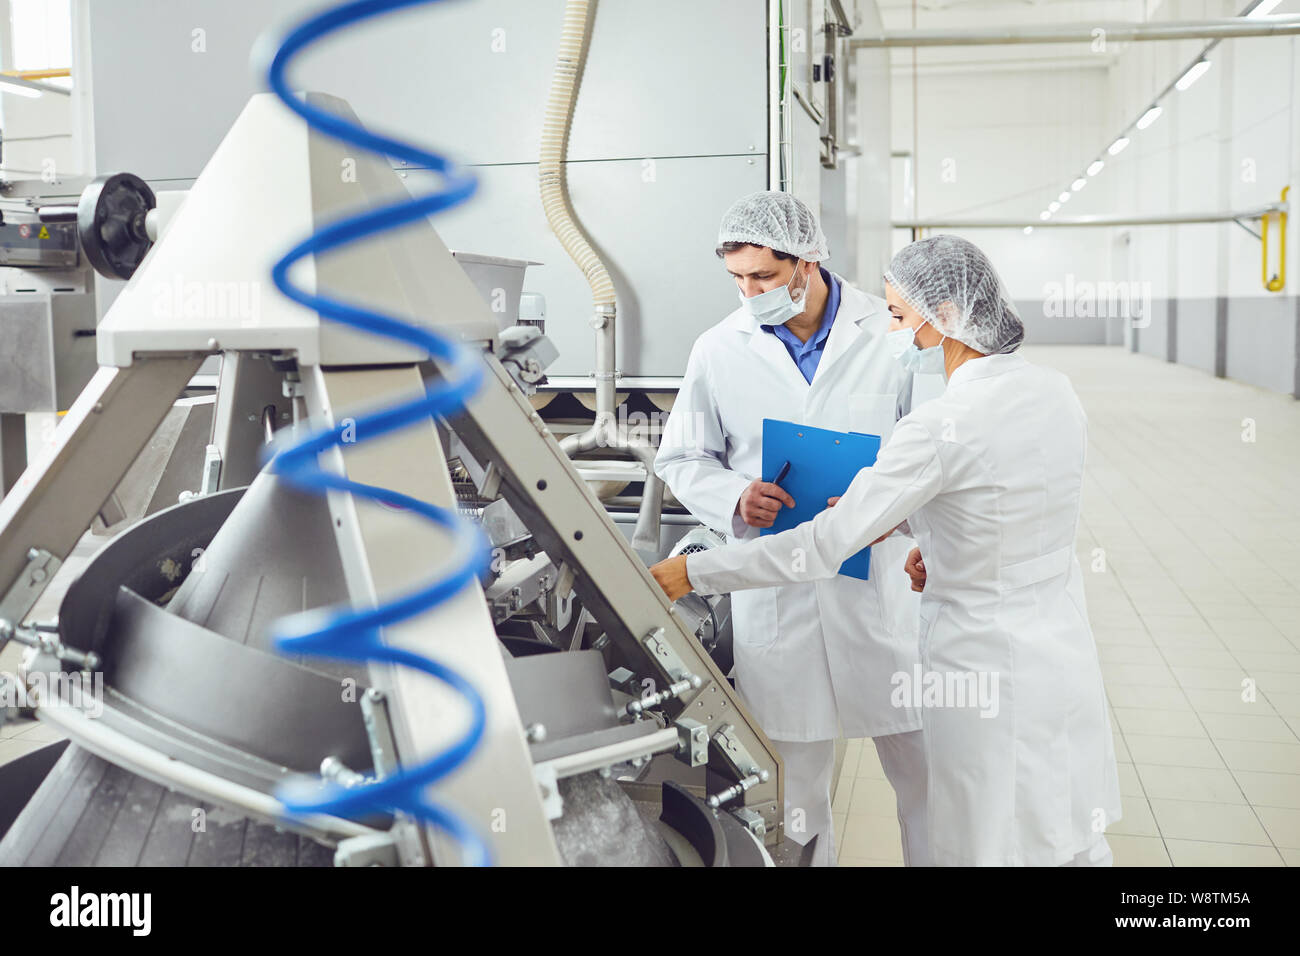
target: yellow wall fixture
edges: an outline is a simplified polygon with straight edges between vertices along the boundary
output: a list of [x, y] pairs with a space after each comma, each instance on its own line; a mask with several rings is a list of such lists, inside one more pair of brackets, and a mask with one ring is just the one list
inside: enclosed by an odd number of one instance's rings
[[1284, 290], [1286, 278], [1286, 244], [1287, 214], [1285, 207], [1290, 186], [1286, 186], [1281, 190], [1281, 201], [1285, 206], [1278, 212], [1280, 239], [1278, 272], [1271, 278], [1269, 277], [1268, 262], [1268, 239], [1270, 228], [1270, 213], [1265, 213], [1261, 218], [1261, 231], [1262, 281], [1267, 291], [1278, 292]]
[[16, 71], [5, 71], [0, 75], [11, 76], [28, 80], [38, 80], [71, 76], [71, 68], [51, 68], [51, 69]]

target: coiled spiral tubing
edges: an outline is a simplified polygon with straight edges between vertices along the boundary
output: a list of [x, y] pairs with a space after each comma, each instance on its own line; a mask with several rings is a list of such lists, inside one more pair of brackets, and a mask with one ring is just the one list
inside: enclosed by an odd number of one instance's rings
[[450, 833], [460, 844], [464, 863], [481, 866], [489, 862], [488, 846], [474, 828], [450, 810], [425, 798], [426, 789], [465, 762], [483, 737], [486, 717], [483, 699], [463, 676], [435, 660], [382, 642], [381, 629], [427, 612], [478, 580], [488, 564], [491, 550], [480, 530], [455, 512], [385, 488], [353, 481], [322, 469], [317, 456], [333, 448], [369, 441], [415, 423], [456, 413], [478, 389], [484, 377], [479, 355], [430, 329], [296, 285], [288, 277], [295, 263], [425, 218], [467, 200], [477, 188], [475, 178], [443, 156], [374, 132], [311, 105], [294, 93], [285, 75], [294, 56], [317, 40], [362, 20], [436, 0], [357, 0], [327, 9], [292, 28], [275, 52], [266, 75], [270, 89], [316, 132], [380, 155], [431, 169], [442, 178], [442, 188], [430, 194], [389, 204], [330, 223], [292, 248], [272, 267], [273, 282], [282, 294], [332, 321], [417, 347], [441, 365], [445, 378], [421, 397], [312, 434], [277, 453], [269, 467], [295, 487], [318, 493], [335, 491], [405, 510], [432, 522], [452, 537], [451, 569], [431, 583], [372, 609], [320, 608], [280, 620], [273, 631], [277, 648], [286, 653], [401, 665], [431, 675], [459, 692], [470, 707], [470, 726], [454, 744], [420, 764], [354, 788], [330, 781], [281, 787], [279, 795], [289, 814], [328, 814], [347, 818], [388, 811], [404, 812]]

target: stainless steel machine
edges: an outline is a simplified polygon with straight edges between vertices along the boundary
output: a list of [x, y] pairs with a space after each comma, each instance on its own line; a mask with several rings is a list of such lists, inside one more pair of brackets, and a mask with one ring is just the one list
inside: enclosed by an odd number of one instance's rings
[[[0, 183], [0, 436], [0, 494], [9, 493], [28, 464], [28, 415], [43, 414], [47, 420], [68, 409], [98, 369], [96, 352], [98, 316], [96, 274], [110, 280], [128, 280], [154, 243], [177, 193], [165, 192], [163, 209], [148, 184], [129, 172], [64, 182], [18, 181]], [[100, 509], [94, 528], [103, 533], [177, 502], [200, 478], [186, 464], [209, 440], [214, 402], [208, 375], [196, 375], [151, 439], [147, 448]]]
[[[425, 581], [449, 548], [447, 535], [393, 508], [360, 503], [347, 494], [309, 497], [260, 467], [268, 446], [309, 425], [336, 424], [424, 387], [447, 371], [425, 354], [331, 325], [263, 285], [270, 263], [294, 240], [342, 211], [405, 193], [395, 171], [316, 135], [268, 93], [250, 101], [96, 331], [100, 367], [67, 412], [50, 449], [0, 503], [0, 639], [30, 644], [23, 676], [41, 717], [72, 740], [0, 841], [0, 865], [271, 862], [292, 865], [455, 865], [461, 850], [444, 832], [397, 811], [359, 820], [286, 815], [278, 787], [309, 774], [348, 786], [382, 778], [445, 747], [465, 725], [464, 705], [454, 694], [418, 673], [392, 666], [284, 658], [270, 648], [268, 624], [286, 614], [346, 601], [367, 608]], [[327, 470], [448, 507], [480, 520], [495, 549], [487, 578], [430, 612], [384, 631], [383, 641], [454, 666], [487, 702], [486, 732], [470, 760], [431, 790], [478, 828], [500, 864], [757, 865], [800, 862], [812, 851], [783, 839], [781, 761], [709, 652], [725, 625], [713, 603], [672, 609], [620, 528], [533, 407], [555, 349], [535, 326], [501, 322], [427, 221], [386, 234], [366, 247], [317, 259], [311, 281], [345, 297], [419, 318], [481, 353], [487, 383], [457, 417], [321, 456]], [[96, 555], [64, 597], [56, 623], [28, 620], [36, 601], [208, 356], [223, 360], [198, 492], [130, 527]], [[661, 551], [717, 544], [683, 517], [661, 535]], [[308, 99], [350, 118], [345, 102], [310, 93]]]
[[76, 220], [77, 206], [21, 194], [31, 189], [17, 184], [2, 184], [0, 197], [9, 201], [0, 206], [0, 494], [9, 490], [27, 465], [25, 414], [66, 410], [96, 370], [94, 289], [90, 263], [81, 250]]

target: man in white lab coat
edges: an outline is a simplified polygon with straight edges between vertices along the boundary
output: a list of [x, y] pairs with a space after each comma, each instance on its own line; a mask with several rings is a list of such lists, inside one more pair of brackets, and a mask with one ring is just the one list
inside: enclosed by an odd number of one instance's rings
[[[886, 338], [890, 318], [883, 299], [860, 291], [818, 264], [829, 257], [826, 240], [812, 212], [789, 193], [763, 192], [740, 198], [723, 218], [717, 251], [737, 285], [741, 306], [695, 341], [654, 469], [696, 518], [735, 539], [756, 537], [793, 500], [762, 471], [762, 419], [781, 419], [823, 428], [880, 435], [883, 443], [913, 402], [914, 376], [900, 365]], [[926, 774], [919, 709], [891, 705], [892, 676], [911, 673], [919, 660], [917, 628], [918, 598], [902, 568], [912, 540], [896, 534], [873, 546], [868, 582], [849, 577], [738, 592], [732, 596], [736, 687], [781, 755], [785, 770], [785, 835], [803, 846], [818, 836], [814, 864], [829, 865], [836, 859], [830, 797], [836, 736], [874, 738], [883, 768], [896, 793], [905, 863], [926, 866]], [[942, 375], [917, 375], [917, 392], [929, 399], [943, 390]]]

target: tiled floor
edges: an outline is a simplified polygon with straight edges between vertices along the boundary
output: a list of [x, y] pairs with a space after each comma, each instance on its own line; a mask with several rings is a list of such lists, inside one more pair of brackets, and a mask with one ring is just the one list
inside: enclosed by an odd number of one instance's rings
[[35, 720], [25, 719], [5, 722], [0, 728], [0, 765], [38, 749], [49, 743], [63, 739], [63, 734]]
[[[1077, 548], [1110, 703], [1123, 800], [1123, 819], [1108, 832], [1117, 866], [1300, 865], [1300, 484], [1300, 401], [1116, 349], [1077, 347], [1026, 348], [1028, 359], [1068, 373], [1090, 418], [1090, 443], [1084, 506]], [[841, 865], [901, 865], [901, 852], [893, 795], [870, 742], [849, 741], [833, 807]]]

